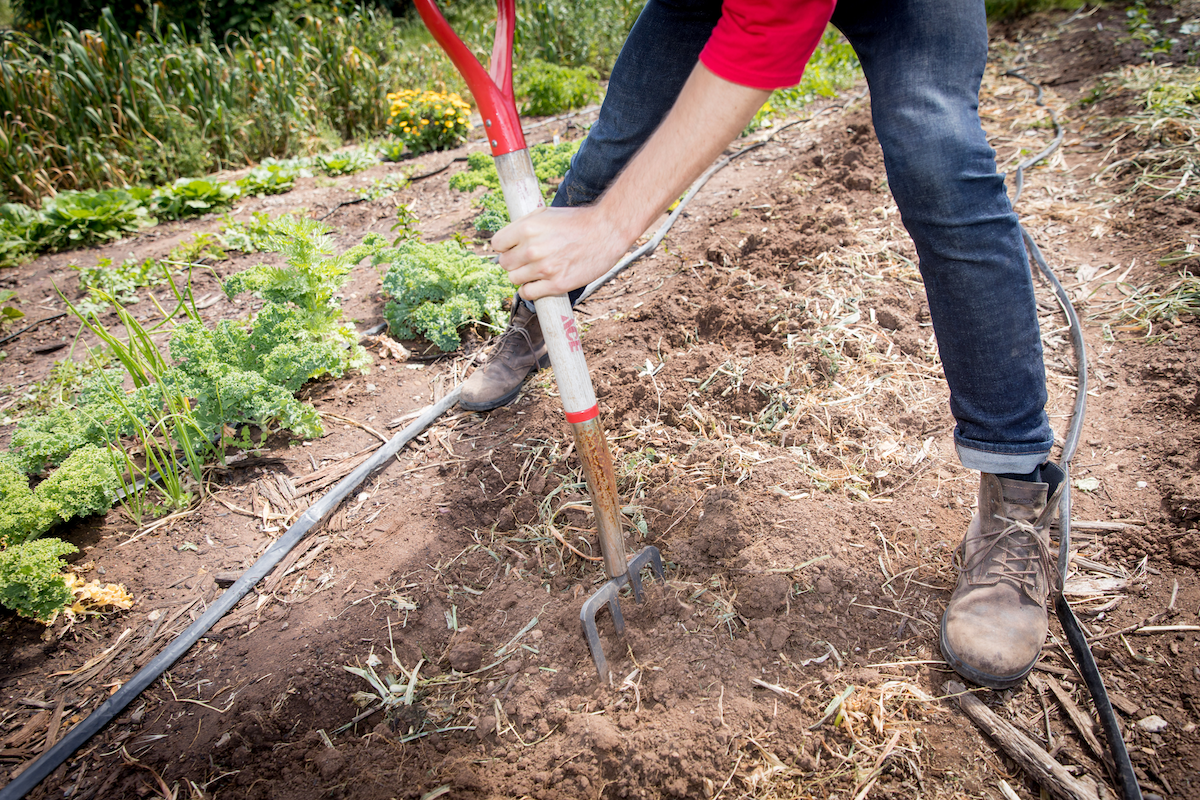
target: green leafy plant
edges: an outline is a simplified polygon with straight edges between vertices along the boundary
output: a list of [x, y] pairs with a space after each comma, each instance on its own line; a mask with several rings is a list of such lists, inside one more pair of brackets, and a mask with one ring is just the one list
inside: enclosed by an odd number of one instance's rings
[[198, 216], [225, 208], [232, 204], [241, 194], [237, 185], [200, 178], [180, 178], [173, 183], [156, 189], [151, 198], [151, 203], [156, 213], [167, 219], [174, 220]]
[[421, 238], [416, 226], [419, 222], [419, 218], [412, 212], [411, 205], [402, 204], [397, 206], [397, 221], [391, 226], [390, 231], [397, 234], [392, 244], [397, 245], [403, 241], [415, 240]]
[[402, 90], [386, 96], [390, 103], [389, 129], [413, 154], [453, 148], [465, 140], [469, 129], [470, 106], [457, 94], [412, 90]]
[[72, 594], [66, 585], [61, 570], [65, 565], [60, 556], [77, 552], [77, 548], [58, 539], [48, 538], [8, 547], [0, 551], [0, 603], [24, 616], [50, 625], [60, 610], [71, 602]]
[[178, 245], [169, 252], [167, 261], [179, 264], [193, 265], [225, 260], [228, 258], [225, 249], [220, 243], [215, 235], [208, 233], [196, 233], [193, 238]]
[[293, 215], [284, 215], [274, 219], [266, 212], [254, 212], [249, 220], [240, 222], [225, 216], [225, 224], [218, 236], [220, 242], [228, 250], [236, 250], [246, 253], [258, 252], [266, 248], [270, 238], [280, 234], [280, 221]]
[[315, 163], [327, 176], [334, 177], [355, 174], [376, 165], [378, 161], [374, 155], [363, 149], [356, 149], [337, 153], [318, 155], [314, 157]]
[[483, 233], [494, 233], [511, 222], [503, 196], [496, 192], [486, 192], [475, 199], [474, 204], [482, 210], [474, 219], [474, 228]]
[[448, 242], [433, 244], [409, 242], [375, 255], [375, 264], [389, 264], [382, 286], [382, 293], [390, 299], [383, 312], [392, 336], [403, 339], [425, 336], [442, 351], [454, 350], [461, 344], [460, 331], [465, 327], [479, 325], [499, 331], [505, 321], [504, 302], [512, 296], [513, 286], [502, 268], [454, 243]]
[[242, 195], [247, 196], [273, 195], [291, 191], [297, 178], [301, 176], [303, 169], [294, 163], [267, 161], [252, 169], [246, 176], [235, 182]]
[[376, 180], [366, 187], [354, 187], [349, 190], [368, 202], [392, 195], [408, 185], [408, 177], [401, 173], [393, 173]]
[[37, 211], [23, 204], [17, 203], [0, 203], [0, 267], [16, 266], [28, 259], [38, 248], [37, 232], [36, 228], [41, 219]]
[[389, 139], [380, 143], [379, 148], [381, 159], [388, 162], [397, 162], [402, 160], [407, 150], [405, 142], [399, 139]]
[[[475, 204], [483, 210], [474, 220], [474, 226], [479, 232], [494, 233], [510, 221], [505, 203], [500, 192], [499, 177], [492, 158], [484, 151], [468, 154], [467, 169], [450, 176], [449, 183], [451, 188], [461, 191], [471, 191], [479, 187], [487, 187], [490, 191], [476, 199]], [[572, 158], [583, 140], [576, 140], [557, 144], [547, 143], [535, 145], [529, 151], [534, 170], [547, 203], [552, 200], [556, 185], [569, 169]]]
[[115, 240], [155, 222], [134, 193], [120, 189], [108, 190], [64, 191], [43, 203], [39, 223], [35, 228], [41, 234], [37, 237], [39, 247], [46, 249], [61, 249]]
[[520, 113], [527, 115], [545, 116], [583, 107], [597, 100], [600, 95], [599, 76], [595, 69], [588, 67], [568, 67], [535, 59], [530, 63], [519, 68], [514, 77], [514, 89], [517, 96], [525, 100]]
[[[569, 168], [571, 159], [583, 141], [581, 139], [557, 144], [548, 143], [533, 145], [529, 151], [535, 174], [543, 186], [544, 192], [548, 187], [548, 182], [564, 176]], [[494, 191], [500, 190], [499, 178], [493, 160], [487, 152], [476, 152], [468, 155], [467, 169], [453, 175], [449, 179], [450, 187], [457, 190], [468, 192], [482, 186]]]
[[165, 267], [154, 259], [137, 260], [128, 258], [119, 264], [107, 257], [101, 257], [92, 268], [73, 264], [70, 267], [79, 273], [79, 291], [89, 296], [76, 305], [81, 314], [101, 313], [111, 309], [110, 298], [123, 305], [133, 304], [139, 301], [137, 289], [163, 283]]
[[[25, 314], [19, 309], [12, 305], [6, 305], [0, 308], [0, 328], [9, 323], [24, 318]], [[0, 303], [19, 302], [16, 291], [9, 289], [0, 289]]]

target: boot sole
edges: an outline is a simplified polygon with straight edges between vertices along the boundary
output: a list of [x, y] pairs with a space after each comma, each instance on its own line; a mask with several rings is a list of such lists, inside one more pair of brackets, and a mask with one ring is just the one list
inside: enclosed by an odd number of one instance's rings
[[529, 375], [547, 367], [550, 363], [548, 354], [541, 358], [529, 371], [519, 384], [508, 393], [499, 398], [482, 402], [472, 402], [460, 400], [458, 404], [461, 408], [470, 411], [489, 411], [507, 405], [516, 399]]
[[1022, 682], [1031, 671], [1040, 657], [1040, 653], [1025, 667], [1016, 675], [1000, 676], [981, 671], [967, 664], [957, 657], [948, 643], [945, 626], [946, 617], [943, 613], [940, 629], [939, 645], [941, 653], [946, 661], [957, 674], [976, 684], [996, 690], [1008, 689]]

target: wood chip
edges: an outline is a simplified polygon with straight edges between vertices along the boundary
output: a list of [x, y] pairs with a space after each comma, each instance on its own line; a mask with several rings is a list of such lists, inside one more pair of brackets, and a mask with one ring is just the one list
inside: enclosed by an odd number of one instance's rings
[[1096, 788], [1084, 782], [1072, 775], [1060, 764], [1049, 756], [1041, 746], [1009, 723], [998, 716], [962, 684], [955, 681], [948, 681], [944, 687], [945, 693], [956, 698], [961, 709], [1016, 762], [1053, 796], [1065, 800], [1099, 800]]

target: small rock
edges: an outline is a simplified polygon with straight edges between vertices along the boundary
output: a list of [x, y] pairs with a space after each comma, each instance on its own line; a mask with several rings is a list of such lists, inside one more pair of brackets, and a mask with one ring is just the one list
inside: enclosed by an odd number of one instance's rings
[[482, 740], [492, 732], [496, 726], [496, 718], [491, 716], [484, 716], [479, 719], [476, 726], [476, 737]]
[[448, 656], [452, 668], [458, 672], [469, 673], [479, 669], [482, 663], [482, 648], [477, 642], [463, 641], [455, 644], [450, 650]]
[[596, 748], [603, 751], [610, 751], [618, 749], [621, 745], [621, 737], [615, 725], [607, 717], [593, 716], [588, 719], [589, 732], [593, 743]]
[[1150, 715], [1138, 721], [1137, 725], [1144, 730], [1151, 733], [1160, 733], [1168, 727], [1168, 722], [1158, 715]]
[[313, 760], [321, 776], [324, 780], [328, 780], [336, 776], [344, 765], [346, 760], [345, 755], [335, 749], [324, 748], [314, 756]]

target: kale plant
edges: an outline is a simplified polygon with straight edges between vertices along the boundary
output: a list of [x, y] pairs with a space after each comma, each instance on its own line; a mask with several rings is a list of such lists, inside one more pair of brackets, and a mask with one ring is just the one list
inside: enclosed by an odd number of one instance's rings
[[321, 335], [337, 330], [341, 315], [341, 307], [333, 295], [344, 285], [351, 268], [383, 247], [384, 239], [370, 233], [362, 243], [337, 256], [330, 256], [333, 240], [330, 226], [310, 218], [293, 217], [276, 220], [275, 231], [262, 242], [263, 249], [281, 253], [286, 256], [285, 266], [257, 265], [230, 277], [222, 287], [230, 299], [250, 291], [271, 303], [292, 304], [302, 310], [306, 316], [305, 325], [315, 334]]
[[62, 579], [60, 557], [77, 549], [59, 540], [38, 538], [56, 524], [74, 518], [107, 511], [113, 505], [119, 480], [107, 450], [89, 445], [79, 449], [34, 489], [13, 458], [6, 454], [0, 457], [0, 603], [27, 617], [48, 623], [72, 598]]
[[[468, 168], [452, 176], [449, 180], [450, 187], [462, 191], [471, 191], [482, 186], [490, 190], [476, 199], [475, 204], [483, 210], [474, 220], [476, 230], [486, 233], [494, 233], [510, 221], [505, 203], [500, 191], [499, 178], [493, 160], [487, 153], [477, 152], [468, 155]], [[539, 184], [547, 202], [552, 199], [557, 184], [569, 168], [571, 159], [583, 140], [576, 140], [555, 145], [550, 143], [535, 145], [530, 149], [530, 155]]]
[[482, 210], [476, 217], [473, 224], [478, 232], [491, 234], [497, 232], [511, 221], [507, 209], [503, 196], [497, 192], [486, 192], [475, 199], [474, 204]]
[[72, 593], [66, 586], [61, 570], [65, 565], [59, 557], [78, 551], [74, 546], [57, 539], [48, 538], [0, 549], [0, 603], [21, 615], [48, 624], [52, 623], [58, 612], [72, 601]]
[[431, 244], [408, 242], [378, 253], [375, 258], [375, 264], [390, 263], [382, 285], [383, 294], [390, 298], [384, 313], [392, 335], [403, 340], [423, 335], [443, 351], [455, 350], [460, 344], [460, 330], [468, 326], [483, 325], [499, 331], [505, 320], [503, 302], [511, 297], [514, 288], [503, 269], [454, 242]]

